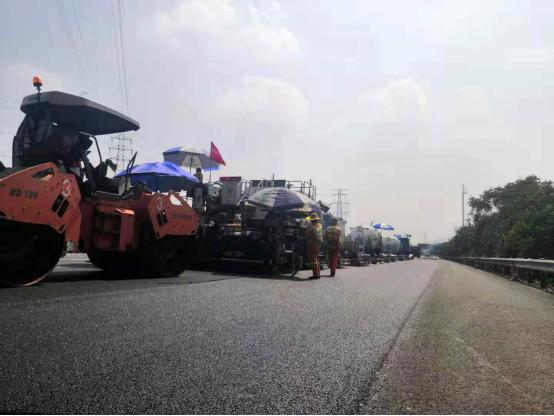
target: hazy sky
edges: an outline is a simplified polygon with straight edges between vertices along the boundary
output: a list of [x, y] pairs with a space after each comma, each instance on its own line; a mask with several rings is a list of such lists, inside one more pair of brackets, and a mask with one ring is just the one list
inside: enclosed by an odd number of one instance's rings
[[[216, 0], [150, 1], [121, 0], [130, 115], [142, 124], [135, 141], [140, 161], [160, 160], [162, 151], [177, 144], [208, 148], [213, 139], [229, 166], [221, 173], [252, 178], [272, 177], [315, 181], [321, 198], [331, 202], [334, 188], [348, 188], [350, 206], [349, 225], [368, 225], [372, 221], [388, 222], [421, 240], [447, 239], [461, 223], [461, 184], [467, 184], [470, 195], [533, 173], [547, 180], [554, 177], [554, 142], [550, 136], [554, 126], [554, 1], [545, 1], [285, 1], [234, 1]], [[22, 117], [18, 109], [22, 96], [32, 93], [31, 76], [41, 74], [47, 90], [57, 89], [76, 94], [86, 91], [90, 98], [124, 112], [119, 86], [111, 0], [61, 0], [83, 68], [80, 72], [63, 24], [57, 0], [0, 2], [0, 82], [0, 160], [10, 163], [11, 139]], [[110, 138], [101, 138], [105, 154]]]

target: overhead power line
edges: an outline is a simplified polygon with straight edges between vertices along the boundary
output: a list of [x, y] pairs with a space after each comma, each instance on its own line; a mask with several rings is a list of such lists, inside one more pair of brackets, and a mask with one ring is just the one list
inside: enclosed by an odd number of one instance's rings
[[121, 9], [118, 6], [116, 10], [116, 5], [114, 0], [111, 0], [112, 23], [113, 27], [114, 39], [114, 45], [119, 86], [120, 95], [121, 101], [125, 108], [125, 96], [123, 80], [123, 72], [120, 48], [121, 48], [121, 43], [120, 38], [121, 32], [118, 27], [120, 19], [115, 17]]
[[88, 79], [85, 72], [80, 56], [78, 48], [74, 38], [73, 33], [69, 19], [64, 6], [62, 0], [57, 0], [57, 3], [68, 42], [74, 59], [77, 67], [78, 72], [85, 87], [88, 88]]
[[120, 37], [119, 35], [121, 50], [122, 69], [123, 79], [123, 85], [124, 89], [125, 105], [126, 113], [129, 114], [128, 86], [127, 84], [126, 63], [124, 42], [123, 35], [122, 13], [121, 8], [121, 0], [116, 0], [118, 5], [119, 25], [119, 29]]
[[[129, 107], [125, 52], [125, 48], [123, 34], [123, 23], [121, 3], [120, 0], [111, 0], [111, 7], [116, 63], [121, 100], [126, 114], [129, 114]], [[120, 170], [127, 164], [134, 152], [133, 137], [123, 133], [111, 137], [110, 156]]]
[[85, 42], [80, 21], [78, 16], [77, 9], [75, 5], [75, 0], [71, 0], [71, 3], [73, 14], [78, 32], [81, 46], [82, 50], [85, 60], [92, 86], [94, 92], [96, 92], [97, 86], [95, 79], [95, 77], [91, 59]]

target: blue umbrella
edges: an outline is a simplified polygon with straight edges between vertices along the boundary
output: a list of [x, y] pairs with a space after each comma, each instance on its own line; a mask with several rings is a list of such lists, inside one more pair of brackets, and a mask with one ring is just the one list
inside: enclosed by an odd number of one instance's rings
[[284, 210], [301, 210], [307, 212], [319, 212], [320, 209], [317, 203], [306, 196], [300, 193], [290, 189], [281, 187], [264, 188], [248, 198], [248, 203], [254, 205], [273, 211]]
[[[167, 192], [171, 190], [178, 191], [192, 189], [195, 185], [199, 183], [198, 179], [184, 169], [170, 162], [166, 161], [162, 162], [153, 162], [145, 163], [134, 166], [130, 173], [131, 185], [135, 185], [141, 181], [150, 189], [154, 191]], [[126, 170], [115, 175], [115, 178], [123, 178], [126, 174]]]
[[394, 227], [389, 224], [385, 223], [373, 223], [372, 225], [374, 229], [387, 230], [394, 230]]
[[219, 164], [209, 157], [206, 151], [201, 150], [192, 147], [178, 146], [166, 150], [163, 154], [165, 161], [169, 161], [177, 165], [192, 171], [193, 169], [200, 168], [205, 171], [213, 171], [219, 169]]
[[411, 237], [411, 235], [403, 233], [399, 234], [395, 234], [394, 237], [398, 239], [410, 239]]

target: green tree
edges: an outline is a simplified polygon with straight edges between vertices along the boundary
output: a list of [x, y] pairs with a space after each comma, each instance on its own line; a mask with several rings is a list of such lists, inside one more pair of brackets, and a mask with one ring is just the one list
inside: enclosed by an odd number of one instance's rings
[[530, 258], [554, 258], [554, 204], [548, 203], [542, 206], [533, 206], [527, 209], [519, 218], [514, 226], [510, 231], [506, 239], [506, 253], [510, 256]]
[[485, 191], [478, 197], [470, 198], [469, 203], [471, 208], [472, 224], [458, 229], [455, 236], [441, 247], [441, 254], [454, 256], [519, 257], [531, 257], [554, 258], [554, 188], [551, 181], [541, 181], [537, 176], [530, 176], [507, 184], [501, 187], [492, 188]]

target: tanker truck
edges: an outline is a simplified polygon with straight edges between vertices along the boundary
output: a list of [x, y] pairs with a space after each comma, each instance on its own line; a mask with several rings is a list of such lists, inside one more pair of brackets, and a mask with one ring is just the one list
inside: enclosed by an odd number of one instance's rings
[[400, 249], [400, 242], [398, 239], [390, 237], [383, 237], [383, 253], [384, 261], [387, 263], [391, 262], [395, 262], [398, 258], [398, 254]]
[[403, 260], [409, 260], [410, 258], [410, 241], [411, 235], [407, 234], [399, 234], [395, 235], [395, 237], [400, 243], [400, 245], [398, 255], [398, 259], [402, 261]]
[[381, 233], [371, 228], [359, 226], [351, 227], [346, 246], [348, 250], [347, 254], [351, 260], [351, 264], [355, 264], [362, 263], [367, 264], [371, 263], [375, 264], [382, 261], [382, 256], [383, 242]]

